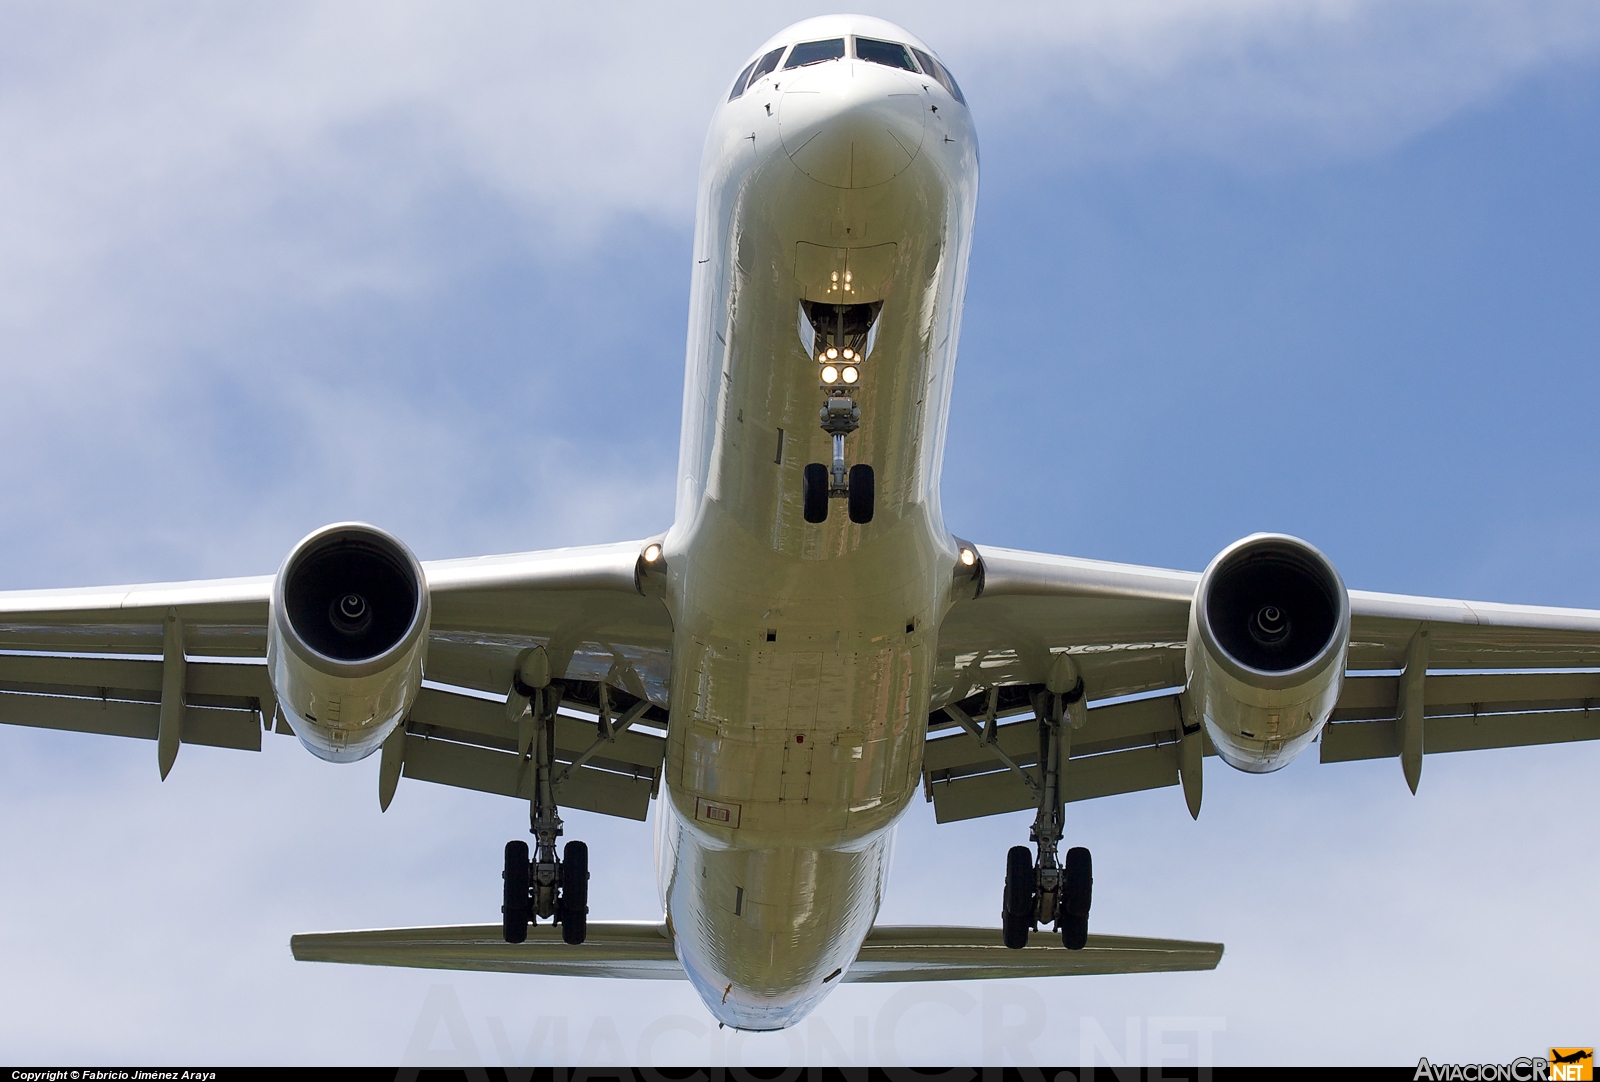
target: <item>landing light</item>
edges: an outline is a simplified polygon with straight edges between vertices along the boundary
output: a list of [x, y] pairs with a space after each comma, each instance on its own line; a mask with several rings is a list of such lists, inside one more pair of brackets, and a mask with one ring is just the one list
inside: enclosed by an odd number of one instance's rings
[[843, 357], [846, 361], [852, 359], [854, 355], [852, 349], [846, 347], [843, 351]]
[[827, 365], [823, 367], [821, 374], [822, 379], [825, 384], [833, 384], [839, 379], [839, 371], [834, 365]]
[[846, 366], [842, 371], [843, 382], [847, 384], [855, 384], [859, 377], [859, 372], [857, 368], [853, 366]]
[[830, 360], [834, 359], [838, 357], [838, 350], [834, 347], [829, 347], [826, 352], [826, 356]]
[[647, 563], [655, 563], [660, 559], [662, 552], [661, 544], [652, 543], [645, 548], [643, 555], [644, 559]]
[[969, 567], [973, 566], [976, 561], [976, 556], [974, 551], [970, 548], [963, 547], [960, 551], [959, 557], [962, 564]]

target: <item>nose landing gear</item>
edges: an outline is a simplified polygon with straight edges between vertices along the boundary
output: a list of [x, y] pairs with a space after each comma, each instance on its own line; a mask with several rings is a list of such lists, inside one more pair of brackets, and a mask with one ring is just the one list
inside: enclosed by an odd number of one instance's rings
[[1039, 787], [1040, 803], [1030, 837], [1038, 846], [1037, 861], [1025, 845], [1008, 850], [1002, 912], [1003, 941], [1007, 948], [1020, 949], [1027, 945], [1029, 933], [1043, 923], [1054, 923], [1067, 949], [1080, 950], [1086, 945], [1093, 882], [1091, 853], [1086, 847], [1069, 848], [1064, 863], [1058, 863], [1057, 851], [1064, 827], [1064, 794], [1060, 780], [1070, 756], [1071, 731], [1075, 724], [1069, 713], [1081, 713], [1084, 689], [1081, 678], [1065, 693], [1042, 692], [1034, 698], [1040, 729], [1040, 765], [1043, 784]]
[[846, 498], [850, 521], [859, 524], [872, 522], [875, 506], [875, 474], [872, 466], [860, 463], [847, 467], [844, 449], [846, 435], [859, 428], [860, 410], [849, 397], [830, 396], [819, 412], [822, 429], [833, 437], [833, 460], [831, 466], [820, 463], [807, 464], [804, 471], [803, 511], [806, 522], [819, 523], [827, 520], [829, 498]]
[[[815, 351], [819, 367], [819, 385], [826, 397], [819, 413], [820, 428], [832, 438], [832, 462], [807, 464], [803, 477], [803, 511], [806, 522], [817, 524], [827, 520], [829, 499], [846, 498], [850, 522], [861, 524], [871, 523], [875, 508], [875, 478], [872, 466], [866, 464], [846, 465], [845, 437], [860, 427], [861, 409], [851, 393], [862, 386], [863, 365], [875, 339], [875, 322], [882, 303], [852, 304], [802, 302], [802, 339], [808, 351]], [[846, 270], [843, 289], [850, 290], [849, 274]]]

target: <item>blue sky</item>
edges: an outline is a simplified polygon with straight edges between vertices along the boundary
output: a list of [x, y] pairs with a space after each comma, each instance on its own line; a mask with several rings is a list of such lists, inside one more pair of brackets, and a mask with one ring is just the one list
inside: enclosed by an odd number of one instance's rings
[[[0, 22], [0, 302], [0, 589], [268, 572], [305, 531], [340, 517], [374, 520], [433, 558], [644, 536], [669, 521], [696, 171], [708, 113], [751, 48], [812, 8], [603, 6], [596, 13], [484, 5], [8, 6]], [[1295, 531], [1329, 552], [1352, 587], [1600, 608], [1594, 481], [1600, 273], [1600, 16], [1581, 3], [1196, 2], [875, 6], [939, 48], [973, 101], [984, 171], [943, 495], [951, 528], [982, 542], [1197, 569], [1228, 541], [1261, 528]], [[1205, 1031], [1219, 1062], [1469, 1062], [1593, 1040], [1595, 747], [1430, 758], [1415, 798], [1394, 763], [1294, 766], [1268, 778], [1210, 769], [1201, 821], [1191, 824], [1175, 789], [1073, 806], [1073, 830], [1095, 850], [1097, 930], [1224, 940], [1229, 950], [1216, 973], [904, 990], [845, 987], [792, 1036], [728, 1039], [711, 1029], [688, 987], [298, 966], [286, 950], [294, 930], [492, 920], [499, 848], [526, 820], [517, 804], [410, 783], [380, 816], [374, 763], [332, 768], [279, 738], [259, 757], [189, 747], [159, 784], [153, 747], [60, 734], [0, 730], [1, 1047], [30, 1062], [392, 1062], [461, 1050], [490, 1064], [561, 1055], [830, 1062], [839, 1054], [935, 1061], [1147, 1057], [1164, 1023], [1189, 1057]], [[1005, 846], [1026, 840], [1025, 815], [941, 828], [919, 804], [903, 823], [886, 922], [992, 923]], [[594, 854], [597, 917], [654, 914], [648, 829], [574, 815]]]

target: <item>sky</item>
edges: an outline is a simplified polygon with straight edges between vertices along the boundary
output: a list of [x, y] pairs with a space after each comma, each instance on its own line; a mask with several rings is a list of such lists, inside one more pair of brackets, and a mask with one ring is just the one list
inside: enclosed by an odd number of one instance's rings
[[[395, 531], [425, 560], [643, 537], [670, 523], [697, 168], [709, 114], [753, 48], [786, 24], [821, 11], [792, 4], [26, 3], [0, 15], [0, 590], [268, 573], [316, 525], [358, 517]], [[1600, 608], [1596, 408], [1600, 393], [1600, 10], [1585, 1], [1084, 0], [1070, 4], [882, 3], [861, 10], [902, 23], [937, 49], [966, 89], [980, 137], [983, 175], [943, 489], [948, 525], [976, 542], [1199, 570], [1228, 542], [1259, 529], [1294, 532], [1324, 549], [1352, 588]], [[1394, 761], [1319, 766], [1312, 755], [1269, 777], [1208, 765], [1203, 814], [1191, 823], [1176, 788], [1071, 805], [1068, 838], [1096, 855], [1094, 931], [1224, 941], [1215, 973], [842, 988], [787, 1035], [719, 1032], [686, 985], [296, 964], [287, 945], [295, 931], [494, 921], [502, 844], [526, 830], [522, 804], [408, 781], [380, 814], [375, 761], [335, 767], [271, 736], [260, 756], [186, 746], [163, 784], [151, 744], [13, 729], [0, 733], [0, 1045], [9, 1060], [44, 1064], [685, 1062], [1386, 1063], [1502, 1061], [1595, 1040], [1600, 748], [1578, 745], [1430, 757], [1414, 797]], [[1027, 841], [1026, 813], [939, 827], [919, 802], [902, 821], [883, 923], [995, 924], [1006, 847]], [[573, 812], [567, 834], [590, 843], [595, 919], [657, 915], [648, 826]]]

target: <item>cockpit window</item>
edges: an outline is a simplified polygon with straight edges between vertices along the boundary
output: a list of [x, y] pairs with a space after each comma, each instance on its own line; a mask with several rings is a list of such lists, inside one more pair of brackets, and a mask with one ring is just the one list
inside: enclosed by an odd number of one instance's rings
[[961, 90], [953, 77], [941, 63], [922, 50], [913, 48], [912, 51], [923, 71], [934, 78], [961, 104], [967, 104]]
[[786, 47], [781, 46], [768, 52], [746, 67], [737, 78], [728, 98], [730, 102], [740, 97], [748, 87], [775, 69]]
[[857, 36], [855, 40], [855, 56], [861, 60], [911, 71], [917, 70], [905, 45]]
[[748, 84], [753, 84], [761, 78], [775, 70], [782, 55], [785, 47], [781, 46], [772, 50], [760, 58], [748, 79]]
[[758, 61], [752, 61], [738, 76], [727, 100], [731, 102], [741, 96], [745, 89], [749, 78]]
[[785, 70], [845, 57], [845, 43], [843, 38], [823, 40], [796, 44], [784, 66]]

